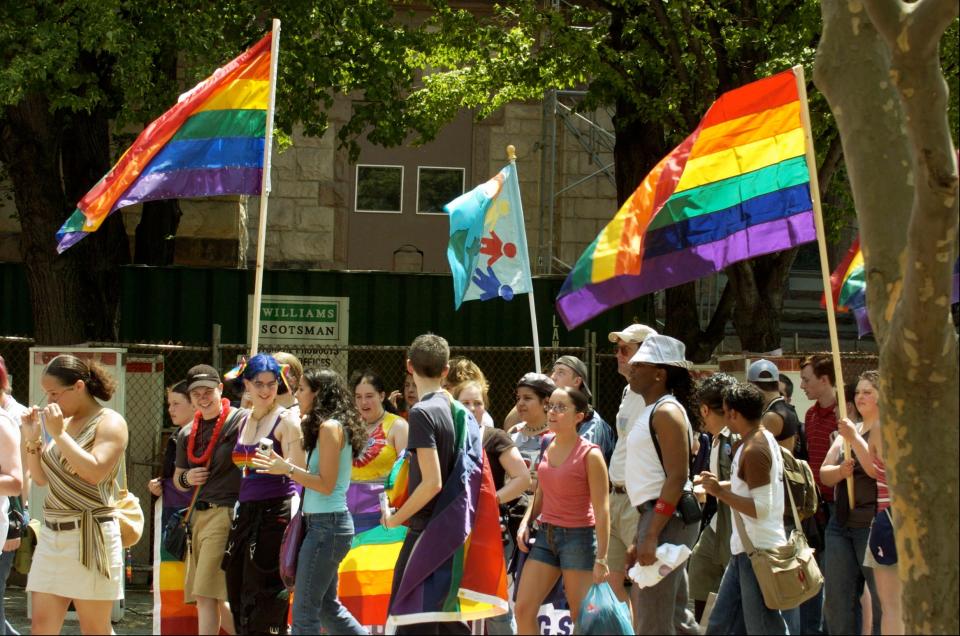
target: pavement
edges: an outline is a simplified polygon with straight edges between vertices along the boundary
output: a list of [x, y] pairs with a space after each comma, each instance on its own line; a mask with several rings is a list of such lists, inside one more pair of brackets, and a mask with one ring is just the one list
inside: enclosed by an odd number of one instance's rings
[[[143, 588], [137, 589], [128, 588], [125, 592], [126, 597], [123, 603], [123, 618], [112, 625], [116, 634], [151, 634], [153, 623], [153, 594], [151, 590]], [[4, 599], [4, 608], [7, 619], [17, 632], [24, 634], [30, 634], [30, 621], [27, 617], [27, 595], [23, 587], [8, 585]], [[76, 618], [68, 618], [64, 623], [61, 634], [82, 634]]]

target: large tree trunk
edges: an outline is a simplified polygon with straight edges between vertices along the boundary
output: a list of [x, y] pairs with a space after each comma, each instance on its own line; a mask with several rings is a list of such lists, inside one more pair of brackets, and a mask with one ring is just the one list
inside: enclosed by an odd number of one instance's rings
[[880, 346], [881, 412], [885, 452], [897, 528], [898, 566], [903, 585], [902, 608], [907, 633], [958, 633], [958, 545], [956, 531], [960, 469], [958, 462], [958, 342], [949, 307], [952, 267], [957, 254], [958, 184], [956, 156], [947, 122], [946, 87], [939, 65], [938, 45], [944, 30], [958, 15], [956, 0], [924, 0], [911, 4], [878, 0], [869, 0], [863, 4], [827, 0], [823, 2], [824, 35], [817, 53], [815, 80], [829, 101], [839, 128], [859, 221], [868, 283], [868, 310]]
[[135, 241], [134, 262], [140, 264], [158, 266], [172, 265], [175, 257], [175, 238], [182, 213], [178, 200], [170, 199], [147, 202], [143, 204], [141, 218], [135, 232]]

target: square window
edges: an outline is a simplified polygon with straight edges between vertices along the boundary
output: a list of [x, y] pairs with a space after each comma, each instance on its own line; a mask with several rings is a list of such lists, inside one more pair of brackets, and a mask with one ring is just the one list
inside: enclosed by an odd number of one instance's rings
[[431, 167], [420, 166], [418, 169], [417, 214], [444, 214], [443, 206], [462, 194], [464, 194], [465, 168]]
[[359, 212], [390, 213], [402, 213], [403, 179], [403, 166], [369, 165], [357, 165], [356, 179], [355, 210]]

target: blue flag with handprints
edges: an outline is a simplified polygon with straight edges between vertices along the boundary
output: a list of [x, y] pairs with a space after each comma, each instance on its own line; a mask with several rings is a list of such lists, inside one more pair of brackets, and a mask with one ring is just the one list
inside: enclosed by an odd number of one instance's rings
[[516, 294], [531, 293], [532, 287], [523, 215], [516, 166], [511, 163], [506, 166], [492, 179], [455, 199], [443, 207], [450, 220], [450, 238], [447, 255], [454, 281], [455, 305], [457, 310], [465, 300], [487, 300], [499, 297], [510, 301]]

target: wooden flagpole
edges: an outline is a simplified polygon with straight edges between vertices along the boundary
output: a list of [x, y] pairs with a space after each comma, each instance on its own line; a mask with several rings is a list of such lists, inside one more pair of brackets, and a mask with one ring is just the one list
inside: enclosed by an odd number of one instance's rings
[[271, 188], [270, 174], [271, 168], [273, 124], [274, 120], [280, 29], [280, 20], [274, 18], [272, 22], [270, 85], [266, 122], [261, 191], [259, 213], [254, 292], [251, 311], [250, 357], [258, 352], [265, 246], [268, 210], [268, 199]]
[[[824, 224], [822, 212], [813, 137], [809, 114], [804, 71], [802, 66], [797, 65], [792, 68], [794, 74], [801, 106], [801, 118], [805, 137], [806, 161], [810, 178], [810, 190], [814, 214], [829, 331], [835, 376], [839, 417], [843, 419], [847, 418], [846, 403], [833, 296], [826, 248]], [[853, 477], [846, 477], [846, 484], [850, 509], [855, 506]], [[845, 458], [852, 458], [850, 443], [844, 440], [843, 449]]]
[[[530, 290], [528, 296], [530, 311], [535, 361], [535, 369], [537, 373], [542, 373], [538, 329], [533, 286], [528, 257], [526, 262], [522, 264], [530, 284]], [[506, 150], [508, 159], [514, 170], [514, 175], [518, 180], [518, 190], [519, 188], [519, 179], [515, 164], [516, 156], [516, 147], [512, 144], [507, 146]], [[523, 232], [523, 238], [526, 248], [526, 238], [523, 219], [521, 216], [521, 229]]]

